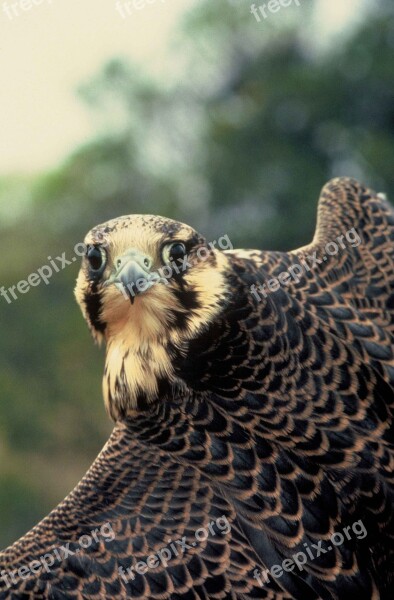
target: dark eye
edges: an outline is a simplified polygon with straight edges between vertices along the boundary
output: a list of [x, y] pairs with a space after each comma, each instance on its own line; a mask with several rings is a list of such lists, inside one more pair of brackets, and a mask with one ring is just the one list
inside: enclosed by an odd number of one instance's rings
[[101, 273], [104, 269], [106, 264], [107, 258], [106, 252], [103, 247], [97, 246], [89, 246], [87, 253], [87, 260], [88, 260], [91, 272], [96, 275]]
[[163, 261], [166, 263], [177, 261], [185, 256], [186, 252], [186, 246], [181, 242], [173, 242], [175, 243], [166, 244], [163, 249], [162, 253]]

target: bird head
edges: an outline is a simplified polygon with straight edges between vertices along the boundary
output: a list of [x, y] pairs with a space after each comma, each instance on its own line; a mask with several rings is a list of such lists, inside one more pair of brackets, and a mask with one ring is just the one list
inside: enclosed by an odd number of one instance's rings
[[[156, 398], [162, 379], [175, 383], [173, 361], [175, 352], [186, 352], [188, 343], [208, 327], [223, 309], [228, 291], [227, 281], [225, 275], [226, 255], [218, 250], [191, 227], [167, 218], [147, 215], [132, 215], [114, 219], [93, 228], [85, 238], [86, 251], [78, 277], [75, 294], [84, 316], [96, 341], [105, 341], [107, 347], [106, 366], [104, 378], [104, 396], [111, 415], [115, 418], [129, 413], [140, 405], [146, 406]], [[119, 413], [119, 404], [123, 407]]]

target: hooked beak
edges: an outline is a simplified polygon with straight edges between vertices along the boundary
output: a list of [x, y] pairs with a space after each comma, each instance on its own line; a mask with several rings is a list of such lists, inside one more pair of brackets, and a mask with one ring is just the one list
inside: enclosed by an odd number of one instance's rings
[[153, 285], [151, 268], [153, 263], [152, 259], [148, 256], [135, 249], [131, 249], [115, 260], [115, 266], [116, 270], [107, 281], [105, 284], [106, 286], [114, 284], [124, 296], [128, 298], [133, 305], [135, 296], [146, 291]]

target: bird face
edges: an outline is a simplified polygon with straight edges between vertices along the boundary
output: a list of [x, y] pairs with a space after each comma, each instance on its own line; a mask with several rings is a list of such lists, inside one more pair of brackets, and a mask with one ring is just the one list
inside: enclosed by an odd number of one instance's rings
[[[130, 409], [153, 401], [163, 379], [175, 382], [173, 362], [175, 352], [187, 352], [187, 344], [209, 325], [223, 309], [227, 293], [225, 274], [226, 255], [207, 244], [204, 238], [187, 225], [165, 218], [146, 215], [131, 215], [112, 220], [92, 229], [85, 238], [86, 252], [77, 281], [76, 297], [96, 341], [105, 340], [107, 346], [106, 367], [104, 378], [104, 395], [111, 414], [115, 418], [128, 413]], [[119, 404], [124, 408], [119, 413]]]

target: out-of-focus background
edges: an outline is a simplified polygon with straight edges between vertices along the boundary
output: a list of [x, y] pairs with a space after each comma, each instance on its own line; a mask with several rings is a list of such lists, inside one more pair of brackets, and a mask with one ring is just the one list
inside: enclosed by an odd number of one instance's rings
[[[394, 198], [394, 9], [390, 0], [282, 0], [256, 0], [253, 15], [250, 0], [81, 0], [44, 0], [34, 3], [10, 0], [0, 3], [0, 287], [5, 286], [0, 304], [0, 547], [4, 547], [42, 518], [78, 481], [106, 439], [112, 426], [105, 414], [101, 394], [103, 351], [95, 348], [72, 295], [79, 266], [73, 248], [93, 225], [121, 214], [148, 212], [161, 214], [188, 222], [212, 240], [227, 233], [236, 246], [286, 250], [307, 243], [313, 234], [317, 197], [322, 185], [332, 176], [347, 175], [357, 177]], [[14, 298], [8, 289], [52, 261], [59, 266], [47, 283], [42, 282]], [[64, 253], [71, 264], [63, 268], [56, 258]]]

